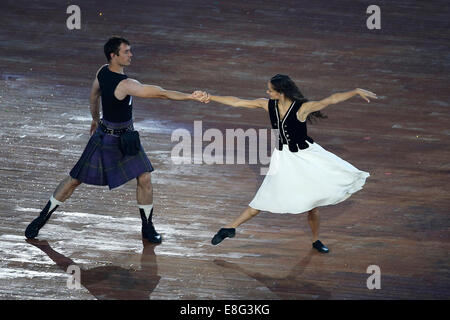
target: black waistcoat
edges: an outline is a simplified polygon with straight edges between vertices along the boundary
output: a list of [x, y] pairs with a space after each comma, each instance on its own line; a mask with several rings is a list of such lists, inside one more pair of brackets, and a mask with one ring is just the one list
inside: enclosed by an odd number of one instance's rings
[[282, 150], [283, 145], [287, 145], [291, 152], [296, 152], [300, 149], [305, 149], [309, 147], [306, 141], [313, 143], [313, 139], [308, 136], [306, 122], [302, 122], [297, 119], [297, 113], [303, 103], [294, 100], [282, 120], [278, 108], [278, 100], [269, 100], [269, 104], [268, 107], [271, 124], [273, 129], [278, 129], [279, 139], [278, 150]]
[[125, 122], [132, 119], [132, 97], [128, 95], [122, 100], [118, 100], [114, 95], [115, 90], [120, 81], [129, 78], [125, 75], [110, 71], [107, 64], [98, 72], [97, 79], [98, 79], [101, 91], [101, 96], [103, 116], [104, 119], [111, 122]]

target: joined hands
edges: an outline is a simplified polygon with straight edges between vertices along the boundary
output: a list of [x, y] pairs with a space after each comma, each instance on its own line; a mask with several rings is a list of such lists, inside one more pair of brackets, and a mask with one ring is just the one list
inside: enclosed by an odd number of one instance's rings
[[209, 103], [211, 98], [209, 94], [210, 93], [208, 93], [204, 91], [201, 91], [197, 90], [199, 91], [194, 91], [191, 95], [193, 99], [203, 103]]

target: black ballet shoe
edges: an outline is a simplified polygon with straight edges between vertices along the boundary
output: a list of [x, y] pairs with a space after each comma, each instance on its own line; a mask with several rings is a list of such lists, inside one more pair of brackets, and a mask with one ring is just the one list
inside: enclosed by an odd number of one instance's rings
[[313, 248], [314, 248], [320, 252], [323, 253], [328, 253], [329, 251], [329, 249], [319, 240], [316, 241], [312, 244]]
[[140, 213], [142, 222], [142, 230], [141, 228], [142, 233], [142, 237], [152, 243], [158, 243], [158, 244], [162, 242], [162, 238], [160, 234], [157, 233], [152, 222], [152, 218], [153, 210], [152, 208], [149, 218], [147, 220], [145, 213], [143, 209], [140, 209]]
[[212, 245], [216, 245], [223, 241], [226, 237], [233, 238], [235, 235], [235, 228], [221, 228], [211, 241]]
[[51, 215], [58, 207], [58, 205], [52, 210], [49, 213], [49, 209], [51, 205], [51, 204], [50, 200], [41, 212], [39, 216], [30, 223], [27, 227], [25, 231], [25, 235], [27, 239], [32, 239], [36, 237], [38, 235], [39, 231], [45, 224], [49, 219]]

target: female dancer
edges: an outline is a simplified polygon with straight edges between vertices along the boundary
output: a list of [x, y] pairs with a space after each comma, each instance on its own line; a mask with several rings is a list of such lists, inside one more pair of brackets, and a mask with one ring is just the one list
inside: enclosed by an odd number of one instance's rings
[[340, 203], [362, 188], [370, 174], [359, 170], [349, 163], [324, 149], [307, 135], [306, 119], [310, 122], [314, 118], [326, 118], [320, 111], [329, 105], [339, 103], [357, 95], [370, 102], [369, 98], [378, 98], [375, 94], [367, 90], [359, 89], [341, 93], [336, 93], [321, 101], [307, 101], [295, 84], [288, 76], [277, 74], [268, 83], [268, 91], [270, 99], [245, 100], [234, 97], [224, 96], [210, 96], [208, 101], [214, 101], [235, 107], [262, 108], [269, 112], [272, 128], [278, 129], [279, 140], [278, 147], [272, 154], [269, 170], [263, 182], [249, 206], [237, 219], [218, 231], [211, 241], [213, 245], [217, 245], [226, 238], [235, 236], [235, 228], [257, 215], [261, 211], [268, 211], [274, 213], [287, 213], [296, 214], [308, 212], [308, 222], [312, 231], [313, 247], [323, 253], [328, 253], [329, 249], [318, 239], [320, 219], [317, 207]]

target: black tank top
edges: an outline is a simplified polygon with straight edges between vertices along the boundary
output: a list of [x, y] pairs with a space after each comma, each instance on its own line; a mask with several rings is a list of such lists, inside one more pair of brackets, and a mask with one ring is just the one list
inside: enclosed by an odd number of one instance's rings
[[101, 91], [101, 96], [103, 116], [104, 119], [111, 122], [125, 122], [132, 119], [132, 97], [128, 95], [122, 100], [118, 100], [114, 95], [115, 90], [120, 81], [129, 78], [125, 75], [110, 71], [107, 64], [98, 72], [97, 79], [98, 79]]

